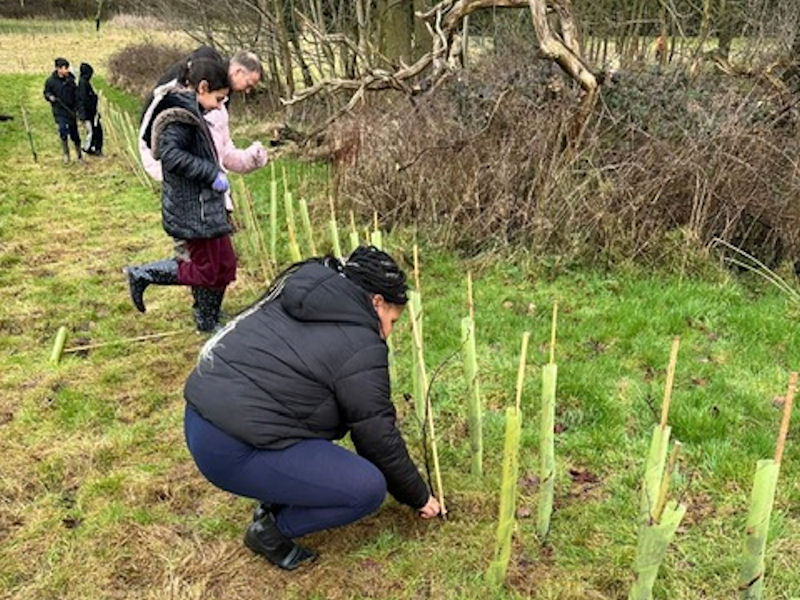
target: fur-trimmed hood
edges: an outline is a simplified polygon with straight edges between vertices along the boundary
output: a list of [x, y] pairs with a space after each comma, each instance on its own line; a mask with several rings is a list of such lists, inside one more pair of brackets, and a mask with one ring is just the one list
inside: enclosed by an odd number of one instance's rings
[[152, 125], [150, 134], [152, 154], [156, 160], [160, 160], [159, 138], [167, 126], [174, 123], [184, 123], [197, 128], [203, 138], [207, 143], [216, 160], [217, 154], [208, 126], [201, 113], [194, 92], [186, 91], [173, 91], [166, 95], [155, 112], [155, 116], [152, 121]]

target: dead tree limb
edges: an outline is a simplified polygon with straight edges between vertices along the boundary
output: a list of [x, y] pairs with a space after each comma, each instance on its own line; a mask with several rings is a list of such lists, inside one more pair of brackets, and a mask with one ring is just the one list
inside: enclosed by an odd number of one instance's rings
[[[371, 54], [361, 31], [358, 41], [347, 40], [345, 35], [338, 35], [334, 38], [312, 27], [308, 27], [319, 43], [345, 44], [362, 62], [363, 67], [358, 78], [325, 78], [311, 86], [295, 92], [284, 104], [291, 105], [305, 100], [321, 92], [352, 91], [353, 95], [347, 105], [336, 112], [316, 133], [353, 108], [366, 92], [387, 89], [399, 90], [411, 96], [434, 89], [459, 62], [454, 55], [461, 51], [457, 40], [465, 18], [477, 10], [489, 8], [529, 8], [541, 52], [544, 57], [557, 63], [563, 71], [580, 85], [584, 92], [570, 136], [571, 141], [579, 140], [596, 101], [598, 79], [581, 56], [578, 32], [573, 15], [571, 0], [442, 0], [427, 12], [415, 14], [424, 23], [433, 40], [432, 49], [411, 65], [401, 64], [393, 71], [369, 66], [367, 54]], [[554, 32], [547, 20], [548, 11], [554, 12], [559, 19], [561, 34]], [[363, 16], [359, 14], [360, 31]]]

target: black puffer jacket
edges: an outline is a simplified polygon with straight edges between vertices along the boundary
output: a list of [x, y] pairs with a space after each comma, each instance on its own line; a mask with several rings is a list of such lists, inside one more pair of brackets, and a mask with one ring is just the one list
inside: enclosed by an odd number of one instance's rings
[[220, 169], [214, 145], [207, 125], [200, 111], [194, 92], [177, 91], [168, 94], [158, 105], [145, 132], [144, 139], [151, 149], [154, 158], [161, 161], [163, 172], [162, 203], [162, 223], [166, 232], [173, 237], [183, 239], [207, 239], [231, 232], [231, 227], [226, 216], [224, 194], [214, 191], [211, 187]]
[[[44, 97], [51, 105], [54, 118], [57, 120], [61, 118], [70, 119], [76, 119], [76, 92], [77, 88], [74, 75], [68, 71], [66, 78], [58, 77], [58, 73], [55, 69], [46, 81], [43, 92]], [[50, 99], [51, 95], [55, 100]]]
[[377, 466], [386, 478], [389, 492], [399, 501], [416, 508], [425, 506], [430, 492], [408, 454], [406, 446], [396, 426], [396, 413], [390, 398], [387, 347], [379, 334], [379, 322], [367, 292], [334, 270], [317, 263], [308, 263], [290, 276], [279, 298], [263, 304], [244, 317], [215, 344], [210, 358], [202, 360], [188, 378], [184, 392], [186, 400], [205, 418], [234, 437], [259, 448], [281, 449], [304, 439], [339, 439], [349, 430], [357, 452]]
[[90, 81], [93, 74], [93, 69], [88, 63], [80, 63], [80, 76], [77, 88], [76, 102], [77, 114], [78, 118], [83, 121], [88, 120], [93, 120], [97, 112], [97, 108], [98, 98]]

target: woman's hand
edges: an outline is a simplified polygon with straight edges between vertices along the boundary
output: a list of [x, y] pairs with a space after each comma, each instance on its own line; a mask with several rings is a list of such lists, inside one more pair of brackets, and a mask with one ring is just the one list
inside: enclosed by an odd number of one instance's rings
[[418, 511], [420, 517], [424, 519], [429, 519], [434, 518], [440, 513], [441, 509], [439, 501], [431, 494], [426, 504]]

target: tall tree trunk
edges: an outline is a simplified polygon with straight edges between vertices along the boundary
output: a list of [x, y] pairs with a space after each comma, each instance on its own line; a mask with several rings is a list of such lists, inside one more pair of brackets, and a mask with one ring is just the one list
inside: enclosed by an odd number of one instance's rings
[[383, 9], [380, 15], [382, 40], [381, 48], [383, 55], [391, 62], [396, 65], [402, 63], [409, 63], [411, 59], [412, 33], [411, 11], [412, 7], [411, 0], [381, 0], [380, 4]]
[[[589, 68], [583, 63], [582, 59], [569, 48], [551, 31], [547, 18], [547, 11], [546, 0], [529, 0], [529, 5], [540, 49], [545, 56], [553, 60], [576, 81], [580, 84], [585, 93], [570, 133], [568, 143], [573, 144], [580, 140], [589, 117], [596, 101], [598, 85], [597, 80]], [[562, 23], [562, 27], [574, 27], [574, 23]], [[562, 18], [572, 20], [572, 14], [564, 14]]]
[[300, 44], [298, 26], [294, 13], [294, 1], [292, 0], [291, 5], [292, 10], [290, 14], [288, 32], [288, 36], [295, 53], [296, 59], [300, 67], [304, 85], [311, 88], [314, 82], [307, 62], [305, 59], [303, 50]]
[[731, 45], [736, 33], [737, 17], [734, 13], [736, 7], [732, 6], [725, 0], [719, 0], [717, 21], [718, 37], [719, 42], [718, 47], [718, 51], [719, 55], [727, 60], [730, 54]]
[[[432, 49], [432, 39], [427, 29], [423, 20], [413, 15], [413, 29], [414, 33], [413, 54], [414, 60], [417, 60]], [[430, 0], [413, 0], [413, 7], [414, 13], [422, 13], [430, 7]]]
[[285, 7], [284, 0], [273, 0], [277, 34], [284, 79], [286, 83], [287, 98], [293, 96], [295, 89], [291, 51], [288, 33], [285, 21]]

